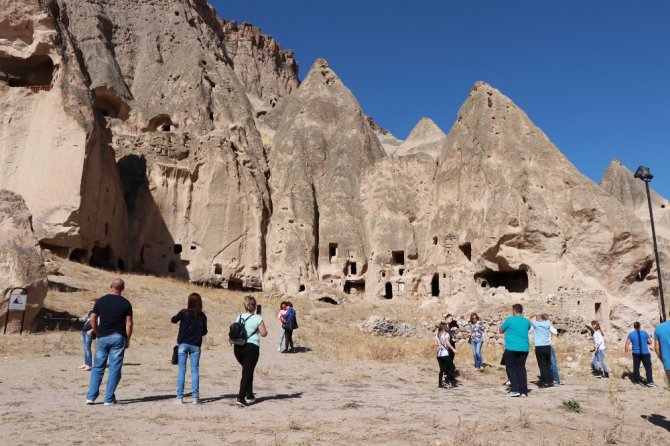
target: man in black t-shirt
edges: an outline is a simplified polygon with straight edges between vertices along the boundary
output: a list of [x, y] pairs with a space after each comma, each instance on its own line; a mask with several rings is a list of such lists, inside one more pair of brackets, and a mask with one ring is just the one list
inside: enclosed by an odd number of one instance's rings
[[93, 404], [99, 394], [99, 388], [104, 375], [105, 367], [109, 358], [109, 373], [104, 401], [104, 405], [111, 405], [116, 403], [115, 390], [121, 378], [121, 371], [125, 349], [129, 347], [133, 329], [132, 306], [128, 300], [121, 295], [124, 289], [124, 281], [116, 278], [111, 284], [110, 293], [98, 299], [91, 312], [91, 326], [97, 337], [94, 364], [91, 373], [89, 390], [86, 396], [86, 404]]

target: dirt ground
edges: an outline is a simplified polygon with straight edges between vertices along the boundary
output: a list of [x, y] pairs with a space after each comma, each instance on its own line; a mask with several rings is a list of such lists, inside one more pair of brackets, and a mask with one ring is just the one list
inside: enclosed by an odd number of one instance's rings
[[[241, 371], [227, 342], [228, 325], [241, 307], [243, 293], [201, 288], [167, 279], [125, 274], [127, 296], [134, 306], [135, 333], [126, 355], [115, 406], [102, 406], [102, 394], [95, 406], [84, 405], [90, 373], [77, 370], [82, 361], [80, 331], [68, 321], [57, 322], [53, 318], [85, 313], [89, 299], [104, 294], [115, 274], [61, 261], [61, 275], [51, 276], [52, 285], [37, 332], [27, 335], [5, 335], [0, 340], [0, 445], [107, 444], [352, 445], [370, 444], [424, 445], [464, 445], [531, 444], [538, 445], [609, 444], [670, 445], [670, 392], [665, 389], [658, 360], [654, 361], [656, 381], [662, 386], [654, 389], [636, 386], [622, 376], [628, 364], [614, 346], [609, 349], [607, 358], [614, 375], [610, 380], [595, 379], [588, 374], [588, 345], [557, 344], [562, 372], [568, 384], [549, 390], [538, 390], [534, 384], [537, 367], [532, 351], [527, 364], [531, 391], [529, 398], [506, 398], [503, 391], [504, 372], [498, 364], [501, 346], [485, 348], [486, 371], [474, 372], [469, 347], [461, 344], [455, 361], [461, 373], [460, 386], [447, 390], [437, 388], [437, 369], [428, 329], [407, 339], [388, 339], [361, 333], [353, 327], [372, 313], [397, 318], [414, 308], [414, 322], [438, 319], [445, 306], [419, 309], [415, 302], [346, 303], [338, 306], [293, 297], [301, 326], [294, 335], [301, 352], [289, 355], [276, 352], [279, 326], [275, 318], [279, 300], [258, 292], [270, 334], [262, 340], [261, 355], [255, 378], [256, 403], [244, 409], [234, 404]], [[202, 293], [210, 331], [203, 345], [200, 369], [202, 405], [175, 405], [176, 367], [168, 363], [178, 328], [168, 319], [184, 306], [188, 292]], [[570, 400], [579, 405], [580, 414], [564, 408]], [[47, 311], [53, 316], [51, 322], [43, 318]], [[190, 377], [187, 373], [186, 391], [190, 391]]]

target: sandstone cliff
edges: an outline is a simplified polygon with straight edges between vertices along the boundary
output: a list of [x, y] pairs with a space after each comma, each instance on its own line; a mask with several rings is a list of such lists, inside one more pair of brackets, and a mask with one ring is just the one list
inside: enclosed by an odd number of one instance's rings
[[[325, 61], [317, 60], [301, 85], [294, 56], [257, 28], [220, 19], [205, 0], [31, 0], [24, 2], [0, 0], [0, 162], [5, 171], [0, 185], [24, 196], [41, 244], [61, 256], [107, 268], [137, 270], [223, 286], [295, 292], [328, 288], [371, 298], [416, 299], [453, 304], [479, 302], [506, 304], [514, 300], [532, 300], [587, 319], [598, 317], [621, 329], [634, 319], [655, 318], [652, 249], [643, 225], [632, 211], [584, 177], [511, 100], [489, 85], [476, 83], [448, 135], [424, 117], [403, 143], [365, 116], [356, 99]], [[607, 188], [644, 219], [638, 185], [620, 172]], [[659, 211], [659, 221], [670, 221], [670, 213]]]
[[[649, 236], [652, 235], [648, 202], [644, 182], [635, 178], [632, 172], [614, 158], [610, 163], [600, 182], [600, 186], [634, 212], [637, 217], [643, 222]], [[650, 193], [661, 266], [662, 278], [665, 293], [667, 297], [670, 284], [670, 202], [656, 193], [652, 188]], [[652, 281], [657, 279], [656, 265], [650, 265], [649, 270], [644, 271]], [[670, 307], [670, 302], [666, 299], [666, 314]], [[653, 294], [658, 295], [658, 290], [655, 286]]]
[[[24, 330], [28, 330], [33, 320], [41, 308], [47, 293], [47, 276], [38, 241], [33, 232], [31, 216], [22, 198], [14, 193], [4, 190], [0, 190], [0, 280], [2, 284], [2, 298], [0, 302], [0, 312], [3, 318], [3, 324], [7, 312], [8, 294], [12, 288], [19, 287], [24, 288], [28, 295], [28, 299], [23, 326]], [[22, 311], [11, 311], [6, 333], [19, 332], [21, 325]]]
[[270, 184], [273, 203], [273, 212], [268, 230], [266, 287], [296, 292], [308, 282], [322, 281], [335, 284], [340, 288], [361, 286], [367, 267], [369, 247], [364, 225], [359, 189], [363, 169], [386, 155], [354, 97], [324, 60], [317, 60], [297, 92], [290, 97], [275, 136], [270, 158], [271, 177]]

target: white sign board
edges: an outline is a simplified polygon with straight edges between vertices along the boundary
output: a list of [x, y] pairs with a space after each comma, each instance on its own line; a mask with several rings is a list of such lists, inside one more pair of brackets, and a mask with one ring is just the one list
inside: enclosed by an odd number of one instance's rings
[[27, 303], [28, 296], [24, 294], [10, 294], [9, 301], [9, 310], [16, 310], [25, 311]]

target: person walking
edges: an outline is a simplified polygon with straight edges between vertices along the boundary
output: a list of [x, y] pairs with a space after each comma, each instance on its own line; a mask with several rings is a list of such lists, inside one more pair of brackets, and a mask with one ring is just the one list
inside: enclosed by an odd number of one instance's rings
[[95, 303], [95, 299], [90, 301], [89, 311], [76, 320], [83, 322], [81, 334], [82, 336], [82, 341], [84, 356], [84, 364], [78, 368], [86, 371], [90, 371], [92, 367], [92, 342], [94, 338], [94, 333], [91, 327], [90, 319], [93, 307]]
[[286, 311], [284, 316], [285, 320], [282, 326], [285, 335], [286, 345], [286, 349], [281, 352], [283, 353], [294, 353], [293, 332], [297, 327], [297, 315], [292, 303], [288, 300], [286, 303]]
[[105, 368], [109, 359], [109, 373], [104, 400], [104, 405], [116, 404], [116, 398], [115, 391], [121, 379], [123, 360], [125, 351], [130, 345], [130, 341], [133, 331], [133, 313], [131, 303], [121, 295], [125, 286], [123, 279], [115, 279], [110, 286], [110, 292], [96, 301], [91, 312], [90, 319], [92, 329], [97, 338], [94, 360], [91, 372], [89, 389], [86, 395], [86, 404], [93, 404], [99, 395], [99, 388], [103, 378]]
[[453, 356], [449, 353], [456, 350], [450, 340], [449, 331], [449, 327], [447, 323], [443, 322], [439, 324], [434, 344], [437, 350], [437, 359], [439, 367], [438, 382], [438, 388], [453, 388], [453, 373], [455, 368], [453, 362]]
[[551, 322], [546, 314], [537, 313], [534, 321], [532, 321], [533, 333], [533, 341], [536, 357], [540, 372], [540, 382], [538, 386], [541, 390], [554, 387], [551, 366]]
[[477, 313], [471, 313], [470, 318], [471, 330], [469, 339], [472, 350], [475, 370], [483, 370], [483, 360], [481, 352], [484, 342], [489, 343], [488, 334], [487, 336], [486, 330]]
[[659, 359], [662, 362], [666, 377], [666, 383], [670, 388], [670, 321], [666, 321], [657, 326], [654, 332], [654, 349]]
[[242, 367], [242, 373], [238, 395], [235, 403], [243, 407], [255, 402], [255, 396], [253, 390], [253, 381], [255, 368], [259, 359], [260, 341], [260, 337], [266, 337], [268, 333], [263, 320], [259, 314], [255, 314], [257, 307], [256, 299], [251, 296], [244, 297], [244, 305], [245, 313], [239, 314], [235, 319], [236, 322], [240, 322], [244, 324], [246, 339], [245, 345], [234, 345], [234, 354], [236, 359]]
[[512, 308], [512, 316], [508, 317], [499, 328], [499, 332], [505, 335], [505, 345], [504, 358], [506, 365], [509, 378], [511, 382], [511, 388], [506, 396], [513, 397], [528, 396], [526, 362], [529, 350], [528, 333], [531, 325], [529, 320], [522, 315], [523, 309], [522, 304], [514, 304]]
[[596, 378], [609, 378], [609, 373], [610, 371], [605, 360], [605, 340], [600, 325], [597, 321], [593, 320], [590, 325], [594, 331], [593, 336], [593, 340], [594, 346], [592, 350], [593, 354], [592, 359], [592, 364], [596, 373]]
[[202, 300], [200, 295], [196, 293], [191, 293], [187, 299], [187, 308], [179, 311], [176, 315], [171, 318], [171, 323], [179, 323], [179, 330], [177, 338], [178, 352], [177, 389], [176, 403], [180, 404], [183, 403], [185, 377], [186, 373], [186, 365], [187, 357], [190, 356], [191, 373], [192, 393], [192, 404], [199, 404], [200, 400], [199, 385], [199, 364], [201, 352], [202, 340], [203, 336], [207, 335], [207, 318], [205, 314], [202, 310]]
[[280, 309], [277, 317], [279, 321], [280, 325], [280, 335], [278, 341], [278, 352], [282, 352], [285, 335], [284, 329], [286, 308], [287, 309], [286, 301], [282, 301], [280, 305]]

